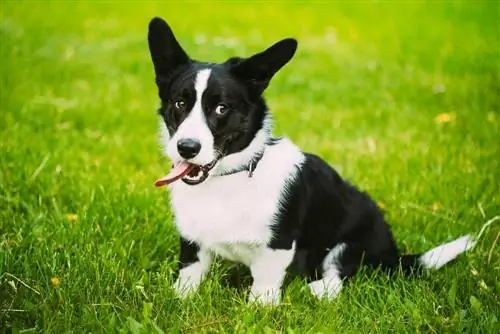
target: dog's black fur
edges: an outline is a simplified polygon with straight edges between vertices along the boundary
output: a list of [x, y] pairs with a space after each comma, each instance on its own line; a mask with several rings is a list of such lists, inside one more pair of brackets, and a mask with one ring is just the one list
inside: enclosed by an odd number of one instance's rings
[[[341, 178], [338, 173], [323, 160], [315, 155], [303, 152], [303, 162], [295, 167], [294, 177], [286, 180], [274, 215], [271, 239], [263, 241], [263, 247], [273, 250], [291, 250], [295, 247], [293, 259], [289, 266], [291, 272], [307, 277], [311, 282], [321, 279], [325, 272], [325, 259], [332, 250], [341, 246], [334, 263], [326, 264], [335, 269], [335, 274], [342, 279], [352, 277], [363, 263], [389, 271], [401, 268], [405, 274], [421, 267], [436, 268], [453, 258], [466, 248], [467, 241], [443, 246], [448, 253], [446, 261], [433, 262], [420, 254], [402, 255], [397, 247], [390, 229], [381, 210], [370, 196]], [[277, 71], [291, 59], [297, 49], [297, 42], [293, 39], [284, 39], [262, 52], [248, 58], [231, 58], [224, 62], [215, 64], [192, 60], [180, 46], [169, 27], [163, 20], [156, 18], [151, 21], [149, 29], [149, 43], [162, 105], [159, 111], [172, 137], [179, 126], [188, 116], [198, 97], [193, 83], [199, 70], [210, 69], [210, 76], [201, 100], [204, 117], [213, 137], [215, 150], [220, 154], [220, 159], [246, 149], [264, 125], [268, 110], [262, 94]], [[197, 254], [204, 242], [197, 240], [190, 240], [181, 233], [181, 249], [180, 256], [181, 270], [200, 261]], [[280, 139], [269, 137], [263, 150], [280, 144]], [[221, 114], [216, 113], [215, 108], [222, 105], [226, 110]], [[254, 206], [258, 211], [258, 203], [248, 203]]]

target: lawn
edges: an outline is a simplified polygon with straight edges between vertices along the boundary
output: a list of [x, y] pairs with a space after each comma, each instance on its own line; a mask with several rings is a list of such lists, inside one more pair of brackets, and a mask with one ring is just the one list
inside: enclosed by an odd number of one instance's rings
[[[47, 333], [84, 332], [167, 333], [176, 332], [331, 333], [442, 332], [494, 333], [500, 331], [500, 222], [494, 218], [500, 216], [500, 74], [500, 10], [496, 1], [424, 2], [252, 3], [193, 3], [32, 1], [28, 2], [1, 1], [0, 6], [0, 332]], [[168, 204], [168, 192], [154, 188], [152, 182], [169, 168], [168, 160], [161, 156], [158, 141], [157, 96], [146, 38], [148, 21], [158, 14], [169, 21], [185, 49], [195, 58], [219, 62], [233, 55], [247, 55], [260, 51], [282, 37], [293, 36], [300, 40], [296, 57], [276, 76], [266, 94], [276, 122], [275, 134], [286, 134], [306, 150], [320, 154], [350, 180], [371, 193], [386, 211], [399, 246], [406, 252], [420, 252], [466, 233], [477, 235], [488, 220], [475, 249], [439, 271], [416, 278], [395, 277], [392, 281], [382, 274], [364, 271], [346, 286], [336, 301], [315, 301], [298, 281], [292, 282], [285, 295], [283, 304], [276, 308], [261, 308], [245, 303], [250, 279], [246, 270], [223, 261], [216, 265], [198, 295], [184, 302], [175, 299], [171, 287], [178, 247], [177, 238]]]

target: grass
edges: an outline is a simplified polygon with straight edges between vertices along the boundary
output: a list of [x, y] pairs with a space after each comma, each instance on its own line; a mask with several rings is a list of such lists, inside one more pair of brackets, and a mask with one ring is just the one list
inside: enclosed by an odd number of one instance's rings
[[[184, 47], [197, 59], [220, 61], [234, 54], [245, 55], [261, 50], [280, 38], [293, 35], [299, 39], [299, 53], [278, 75], [266, 93], [276, 121], [276, 134], [286, 134], [304, 149], [321, 155], [347, 178], [369, 192], [384, 206], [401, 249], [407, 252], [422, 251], [466, 233], [477, 234], [484, 224], [500, 214], [499, 177], [500, 165], [499, 6], [494, 2], [434, 2], [242, 3], [182, 4], [176, 3], [2, 1], [0, 31], [0, 332], [162, 332], [273, 332], [290, 333], [443, 332], [496, 333], [500, 328], [500, 290], [499, 223], [495, 220], [484, 231], [475, 250], [445, 268], [420, 278], [401, 278], [389, 281], [384, 275], [362, 271], [333, 302], [315, 301], [297, 280], [287, 290], [283, 305], [271, 310], [246, 304], [247, 285], [234, 289], [219, 282], [236, 269], [228, 263], [218, 264], [197, 296], [183, 303], [174, 298], [171, 287], [178, 245], [166, 193], [151, 186], [154, 179], [166, 171], [169, 162], [159, 154], [155, 109], [158, 103], [146, 41], [147, 22], [157, 14], [169, 20]], [[249, 282], [248, 274], [237, 268], [240, 282]]]

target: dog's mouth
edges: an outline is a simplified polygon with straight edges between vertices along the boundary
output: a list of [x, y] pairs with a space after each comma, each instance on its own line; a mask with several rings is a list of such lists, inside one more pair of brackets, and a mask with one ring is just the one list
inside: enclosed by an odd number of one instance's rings
[[210, 172], [216, 164], [217, 160], [218, 159], [214, 159], [213, 161], [205, 165], [198, 165], [190, 163], [186, 161], [182, 161], [178, 163], [174, 164], [169, 174], [155, 181], [155, 186], [159, 187], [170, 184], [180, 179], [185, 183], [189, 185], [196, 185], [201, 183], [205, 181], [208, 177]]

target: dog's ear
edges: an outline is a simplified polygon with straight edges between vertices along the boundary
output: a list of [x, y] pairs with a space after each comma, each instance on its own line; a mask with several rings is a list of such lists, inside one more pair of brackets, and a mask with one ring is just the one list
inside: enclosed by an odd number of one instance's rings
[[236, 59], [233, 63], [231, 70], [234, 76], [238, 79], [250, 85], [260, 94], [265, 90], [273, 76], [293, 57], [297, 48], [297, 41], [292, 38], [287, 38], [276, 43], [265, 50], [250, 57], [245, 59]]
[[190, 62], [190, 58], [182, 48], [176, 39], [169, 25], [162, 19], [157, 17], [156, 17], [149, 22], [148, 37], [149, 48], [155, 71], [157, 83], [168, 78], [170, 74], [180, 66], [186, 65]]

